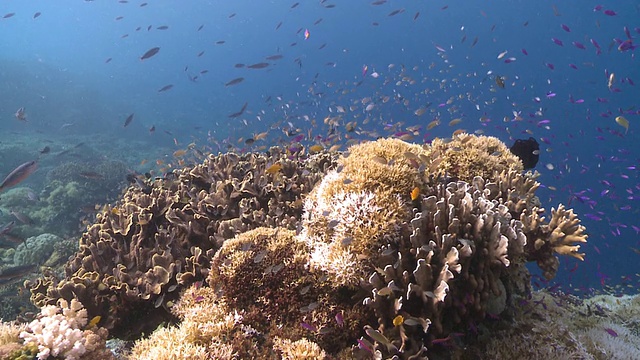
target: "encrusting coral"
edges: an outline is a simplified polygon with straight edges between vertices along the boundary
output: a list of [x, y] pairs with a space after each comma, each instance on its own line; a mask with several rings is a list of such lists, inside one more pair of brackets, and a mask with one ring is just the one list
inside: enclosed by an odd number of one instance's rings
[[[172, 319], [167, 305], [177, 298], [180, 289], [207, 276], [213, 255], [223, 242], [239, 233], [261, 226], [269, 226], [296, 229], [302, 213], [302, 195], [307, 193], [328, 169], [333, 166], [336, 155], [326, 154], [306, 155], [301, 152], [290, 154], [279, 148], [273, 148], [266, 154], [233, 154], [211, 155], [201, 164], [168, 174], [165, 178], [140, 186], [131, 186], [117, 205], [105, 207], [81, 237], [79, 252], [66, 264], [65, 277], [60, 279], [51, 272], [47, 272], [44, 277], [30, 284], [33, 302], [38, 306], [51, 305], [62, 299], [78, 298], [86, 307], [91, 316], [102, 315], [102, 324], [115, 336], [126, 338], [154, 329], [160, 322]], [[144, 314], [145, 322], [137, 321], [139, 314]]]

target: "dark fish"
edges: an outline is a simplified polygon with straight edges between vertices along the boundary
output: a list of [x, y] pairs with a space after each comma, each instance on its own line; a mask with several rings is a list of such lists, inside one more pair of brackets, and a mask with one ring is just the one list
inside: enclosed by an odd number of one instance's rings
[[155, 47], [150, 49], [141, 56], [140, 60], [144, 60], [152, 57], [158, 53], [160, 49], [159, 47]]
[[323, 18], [320, 18], [316, 20], [313, 24], [313, 25], [317, 25], [321, 23], [323, 20]]
[[201, 51], [201, 52], [197, 54], [197, 57], [202, 57], [200, 56], [204, 55], [205, 51]]
[[37, 12], [33, 15], [33, 19], [35, 19], [41, 15], [41, 12]]
[[157, 91], [159, 92], [164, 92], [171, 89], [174, 85], [173, 84], [169, 84], [162, 87], [162, 88]]
[[111, 62], [112, 58], [107, 58], [105, 61], [105, 63], [107, 63]]
[[155, 132], [155, 125], [153, 125], [149, 128], [149, 132], [151, 133]]
[[227, 41], [223, 40], [220, 40], [215, 42], [217, 43], [215, 44], [219, 45], [223, 44]]
[[48, 154], [50, 151], [51, 150], [49, 146], [46, 146], [40, 150], [39, 151], [40, 154]]
[[143, 3], [142, 3], [138, 6], [143, 7], [144, 7], [148, 5], [149, 4], [145, 2]]
[[7, 224], [0, 228], [0, 236], [4, 235], [8, 233], [13, 229], [15, 225], [15, 221], [11, 221], [11, 222]]
[[35, 269], [37, 265], [32, 264], [28, 265], [22, 265], [10, 267], [3, 268], [0, 272], [0, 280], [8, 280], [26, 275]]
[[295, 3], [291, 6], [291, 9], [295, 8], [301, 3], [297, 2]]
[[245, 67], [245, 64], [239, 63], [238, 63], [233, 66], [236, 68], [241, 68]]
[[413, 18], [414, 21], [418, 19], [417, 18], [420, 16], [420, 12], [416, 12], [416, 13]]
[[405, 11], [405, 9], [403, 8], [399, 9], [397, 9], [393, 11], [388, 14], [389, 17], [394, 16]]
[[529, 139], [517, 139], [514, 143], [510, 150], [513, 154], [517, 156], [522, 162], [525, 170], [534, 168], [538, 162], [540, 149], [539, 144], [533, 137], [529, 137]]
[[282, 21], [278, 23], [275, 29], [276, 30], [277, 30], [282, 26], [283, 22]]
[[0, 184], [0, 191], [18, 184], [24, 180], [37, 169], [37, 161], [30, 161], [25, 163], [24, 163], [13, 170]]
[[165, 25], [161, 26], [159, 26], [155, 29], [160, 30], [167, 30], [169, 27]]
[[248, 105], [248, 102], [245, 102], [240, 111], [237, 112], [229, 115], [228, 117], [231, 118], [236, 118], [242, 115], [246, 109]]
[[119, 16], [114, 19], [117, 21], [122, 20], [124, 17], [123, 16]]
[[262, 63], [258, 63], [247, 66], [247, 68], [254, 69], [260, 69], [268, 67], [271, 64], [264, 62], [260, 62]]
[[277, 54], [278, 55], [274, 55], [266, 57], [267, 60], [278, 60], [283, 58], [283, 55]]
[[8, 13], [4, 15], [3, 18], [4, 19], [10, 18], [14, 16], [16, 14], [14, 13]]
[[244, 78], [242, 77], [238, 77], [240, 78], [236, 78], [226, 83], [225, 86], [230, 86], [238, 84], [243, 81], [244, 81]]
[[31, 225], [34, 223], [32, 219], [26, 215], [20, 212], [16, 211], [12, 209], [11, 211], [10, 209], [10, 214], [12, 215], [23, 224], [27, 225]]
[[245, 144], [249, 145], [253, 145], [251, 144], [255, 143], [255, 140], [253, 138], [249, 138], [245, 140]]
[[228, 18], [232, 18], [236, 16], [236, 13], [233, 13], [229, 15]]
[[197, 30], [198, 31], [202, 30], [204, 26], [205, 25], [200, 25]]
[[124, 123], [124, 127], [126, 127], [132, 122], [134, 115], [133, 113], [129, 115], [126, 119]]

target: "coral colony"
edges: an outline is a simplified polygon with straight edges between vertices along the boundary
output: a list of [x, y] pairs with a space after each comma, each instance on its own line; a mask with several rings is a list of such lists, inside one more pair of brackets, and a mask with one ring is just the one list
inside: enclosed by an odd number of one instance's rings
[[[211, 154], [202, 164], [175, 172], [177, 176], [131, 186], [117, 204], [105, 208], [80, 239], [80, 247], [60, 277], [51, 271], [30, 284], [33, 302], [42, 309], [38, 318], [25, 327], [4, 325], [7, 333], [17, 334], [7, 358], [110, 359], [111, 353], [105, 350], [105, 338], [138, 339], [126, 359], [235, 359], [239, 358], [284, 359], [411, 359], [457, 355], [461, 359], [494, 353], [493, 358], [508, 359], [518, 355], [586, 358], [611, 358], [616, 351], [634, 353], [633, 332], [609, 322], [603, 314], [632, 310], [611, 304], [606, 310], [573, 298], [532, 291], [526, 262], [535, 262], [548, 280], [558, 272], [558, 254], [584, 259], [579, 247], [588, 238], [577, 216], [561, 204], [546, 213], [536, 196], [537, 174], [523, 171], [523, 163], [497, 138], [460, 134], [446, 141], [437, 139], [428, 145], [410, 144], [394, 138], [357, 144], [343, 154], [274, 148], [263, 154]], [[574, 317], [603, 330], [592, 334], [560, 324], [560, 320]], [[546, 326], [556, 333], [556, 347], [541, 346], [547, 333], [535, 328]], [[617, 347], [602, 345], [611, 338], [621, 342]]]

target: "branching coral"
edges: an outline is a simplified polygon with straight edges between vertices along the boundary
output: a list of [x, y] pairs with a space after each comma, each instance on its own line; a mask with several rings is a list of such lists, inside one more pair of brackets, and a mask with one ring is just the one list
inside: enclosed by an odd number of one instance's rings
[[[547, 225], [535, 194], [539, 185], [532, 174], [522, 174], [522, 166], [498, 139], [465, 135], [448, 142], [437, 142], [431, 147], [408, 150], [406, 146], [383, 142], [352, 147], [348, 158], [339, 162], [359, 161], [357, 166], [344, 166], [341, 172], [329, 174], [307, 199], [303, 230], [300, 235], [315, 253], [310, 262], [310, 269], [327, 273], [332, 284], [359, 287], [369, 293], [362, 302], [377, 315], [378, 321], [365, 331], [360, 344], [381, 356], [401, 355], [405, 357], [424, 355], [424, 347], [455, 332], [463, 332], [483, 319], [487, 313], [500, 314], [515, 293], [529, 292], [529, 275], [524, 265], [527, 260], [538, 260], [539, 264], [556, 260], [553, 254], [576, 249], [563, 247], [586, 238], [576, 216], [561, 207], [551, 215], [556, 219]], [[538, 239], [547, 244], [541, 252], [529, 239]], [[395, 167], [402, 167], [406, 177], [400, 178]], [[377, 147], [385, 148], [385, 159], [381, 159]], [[364, 147], [372, 156], [358, 157]], [[375, 181], [360, 174], [374, 174]], [[383, 182], [378, 188], [372, 185], [373, 181]], [[351, 207], [351, 203], [358, 211], [342, 211]]]
[[38, 359], [43, 360], [53, 357], [59, 357], [70, 360], [77, 360], [93, 358], [108, 359], [112, 358], [110, 351], [106, 349], [105, 344], [107, 332], [104, 328], [98, 328], [92, 323], [90, 329], [86, 326], [88, 322], [86, 310], [81, 303], [74, 299], [69, 304], [66, 300], [60, 299], [59, 306], [49, 305], [42, 308], [39, 317], [28, 325], [25, 331], [21, 332], [20, 336], [27, 344], [32, 343], [37, 345], [39, 351], [37, 355]]

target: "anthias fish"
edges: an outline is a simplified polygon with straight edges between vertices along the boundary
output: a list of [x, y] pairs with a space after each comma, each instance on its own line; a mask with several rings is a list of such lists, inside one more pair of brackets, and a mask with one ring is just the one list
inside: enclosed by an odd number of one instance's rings
[[140, 60], [144, 60], [152, 57], [158, 53], [160, 49], [159, 47], [155, 47], [148, 50], [148, 51], [141, 56]]
[[37, 161], [30, 161], [25, 163], [24, 163], [13, 170], [0, 184], [0, 192], [7, 188], [17, 185], [25, 179], [37, 169]]

